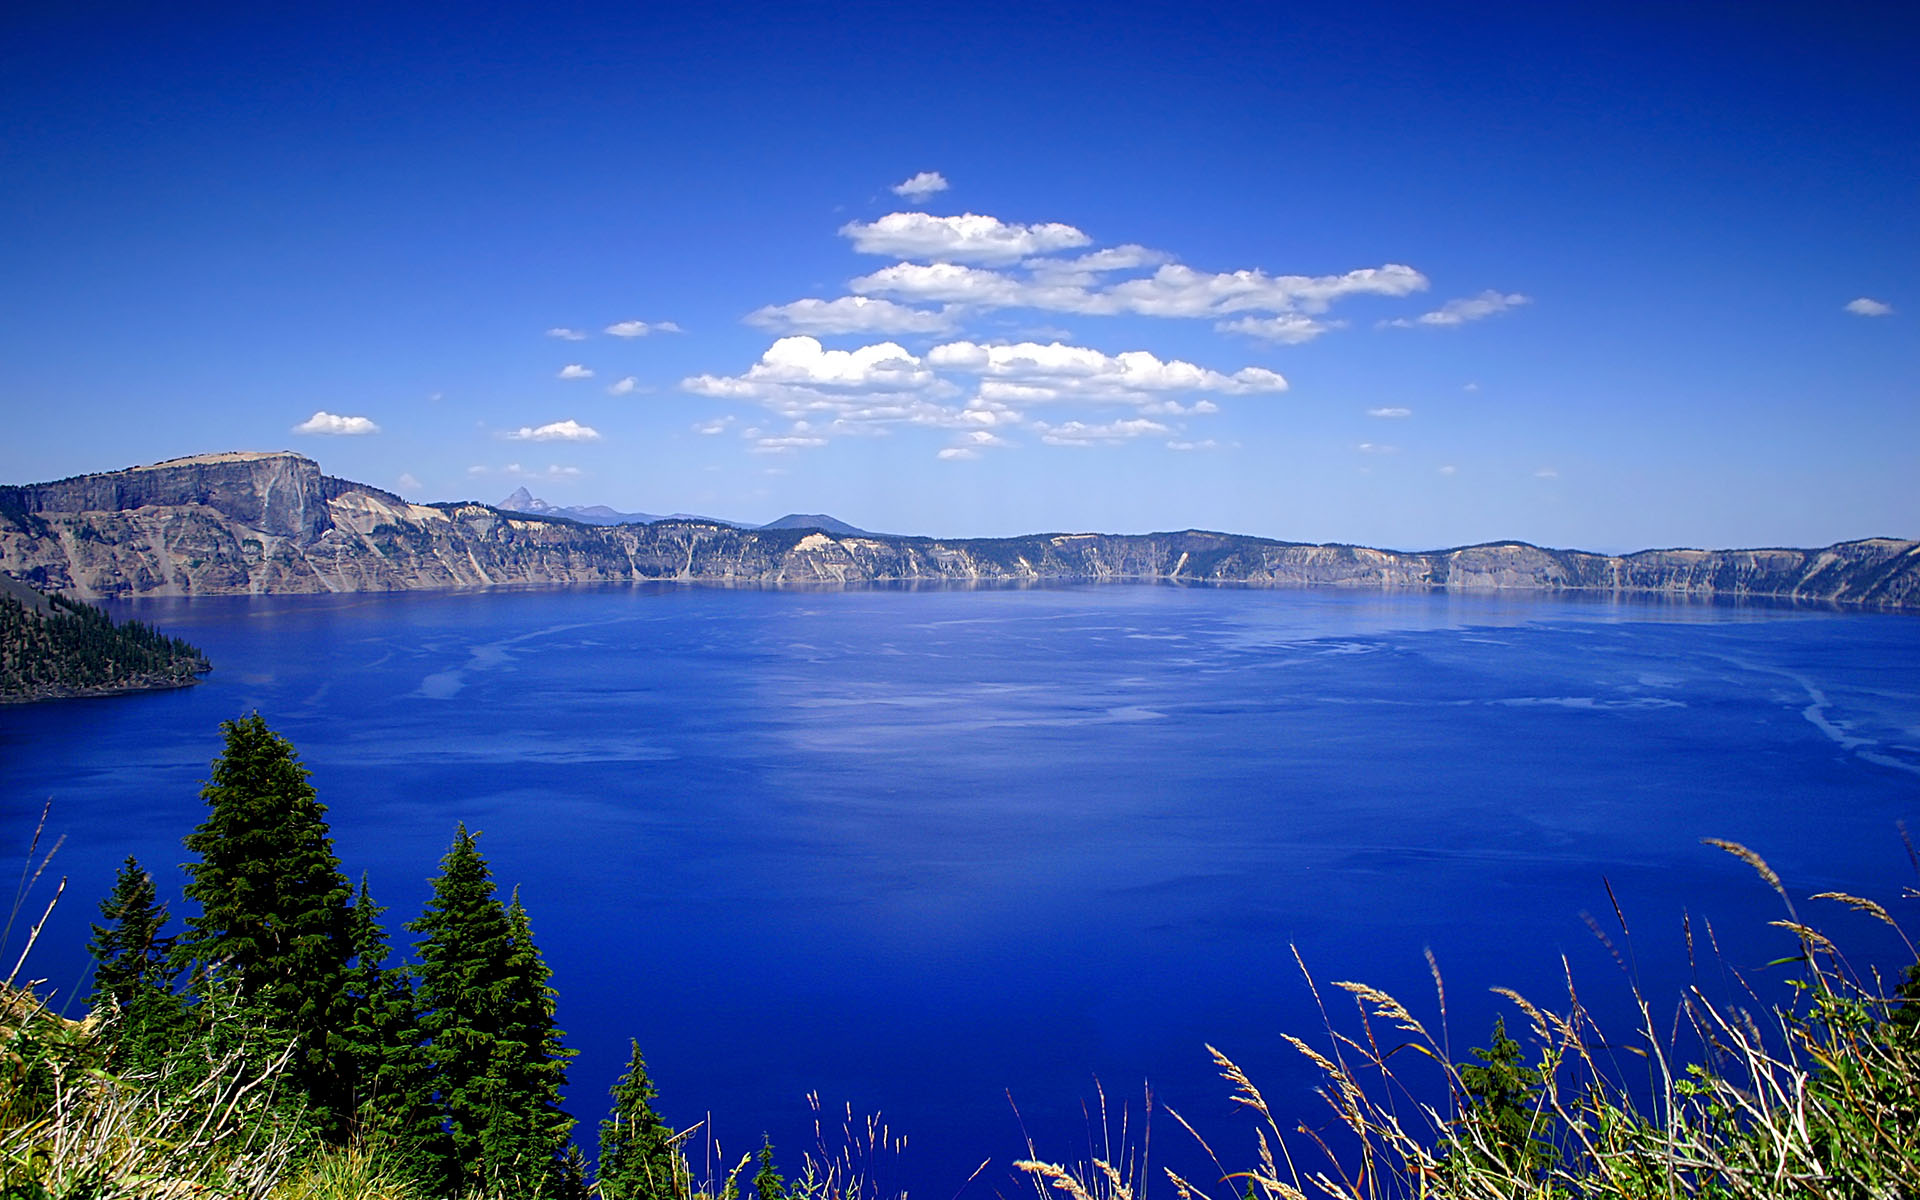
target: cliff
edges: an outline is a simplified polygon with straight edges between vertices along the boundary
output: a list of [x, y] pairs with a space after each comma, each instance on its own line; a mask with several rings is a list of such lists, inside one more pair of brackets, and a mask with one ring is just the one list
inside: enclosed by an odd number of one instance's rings
[[831, 534], [807, 529], [743, 529], [699, 520], [669, 519], [643, 525], [596, 526], [469, 502], [420, 505], [373, 487], [324, 476], [315, 462], [290, 452], [213, 454], [43, 484], [0, 487], [0, 570], [41, 588], [84, 597], [401, 590], [655, 580], [766, 584], [901, 582], [1181, 581], [1255, 585], [1653, 592], [1692, 596], [1772, 597], [1888, 608], [1920, 608], [1920, 542], [1874, 538], [1817, 549], [1658, 550], [1611, 557], [1510, 542], [1415, 553], [1336, 545], [1311, 545], [1200, 531], [1138, 535], [1056, 534], [1004, 539], [956, 539]]

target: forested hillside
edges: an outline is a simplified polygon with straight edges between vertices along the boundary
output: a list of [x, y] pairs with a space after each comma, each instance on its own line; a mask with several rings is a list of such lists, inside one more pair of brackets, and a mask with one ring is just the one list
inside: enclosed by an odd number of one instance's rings
[[0, 586], [0, 703], [177, 687], [193, 684], [211, 666], [199, 649], [136, 620], [116, 623], [102, 609], [56, 594], [46, 597], [7, 578]]

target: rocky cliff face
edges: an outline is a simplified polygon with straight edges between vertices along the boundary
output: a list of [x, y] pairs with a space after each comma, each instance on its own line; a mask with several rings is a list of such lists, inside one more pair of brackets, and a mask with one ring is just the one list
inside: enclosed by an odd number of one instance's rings
[[478, 503], [417, 505], [379, 489], [325, 476], [311, 459], [283, 453], [209, 455], [45, 484], [0, 487], [0, 572], [80, 597], [400, 590], [658, 580], [782, 585], [893, 582], [1190, 581], [1264, 586], [1489, 589], [1572, 589], [1763, 597], [1920, 609], [1920, 542], [1876, 538], [1814, 550], [1661, 550], [1616, 557], [1503, 543], [1421, 553], [1293, 543], [1199, 531], [1131, 536], [1079, 534], [960, 540], [845, 535], [797, 529], [746, 530], [702, 521], [673, 520], [608, 527], [498, 510]]

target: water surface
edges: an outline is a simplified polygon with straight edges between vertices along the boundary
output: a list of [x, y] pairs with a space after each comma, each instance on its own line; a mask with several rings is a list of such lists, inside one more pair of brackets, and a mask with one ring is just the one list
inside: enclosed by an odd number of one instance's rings
[[[579, 1052], [570, 1104], [588, 1143], [630, 1036], [641, 1040], [670, 1121], [685, 1125], [711, 1112], [736, 1155], [769, 1133], [785, 1155], [812, 1144], [811, 1091], [831, 1110], [878, 1111], [910, 1144], [887, 1173], [918, 1196], [948, 1197], [983, 1158], [996, 1162], [968, 1194], [988, 1194], [1025, 1147], [1007, 1092], [1045, 1155], [1085, 1153], [1081, 1107], [1098, 1075], [1116, 1099], [1152, 1079], [1157, 1096], [1235, 1147], [1244, 1137], [1201, 1047], [1216, 1043], [1254, 1070], [1272, 1101], [1318, 1120], [1312, 1077], [1277, 1034], [1321, 1029], [1289, 946], [1324, 980], [1364, 978], [1433, 1011], [1425, 948], [1445, 971], [1456, 1056], [1485, 1041], [1500, 984], [1564, 1005], [1563, 953], [1597, 1011], [1621, 1012], [1621, 973], [1582, 916], [1596, 912], [1657, 997], [1693, 979], [1679, 935], [1682, 913], [1707, 921], [1742, 971], [1785, 953], [1771, 896], [1740, 863], [1698, 844], [1705, 835], [1740, 840], [1770, 858], [1797, 896], [1837, 888], [1893, 900], [1911, 875], [1895, 824], [1920, 817], [1920, 618], [1776, 608], [1546, 597], [1112, 586], [980, 591], [757, 591], [667, 587], [143, 602], [125, 609], [203, 646], [218, 668], [201, 687], [181, 692], [0, 710], [0, 842], [16, 860], [49, 796], [69, 888], [32, 971], [71, 991], [83, 974], [85, 928], [121, 857], [136, 853], [172, 895], [221, 721], [258, 709], [310, 765], [348, 873], [368, 872], [391, 929], [418, 913], [457, 819], [474, 827], [503, 887], [519, 886], [560, 992], [560, 1020]], [[1892, 953], [1872, 929], [1831, 916], [1867, 957]], [[1161, 1121], [1154, 1153], [1172, 1163], [1184, 1133]], [[1620, 940], [1603, 878], [1620, 898], [1634, 937]]]

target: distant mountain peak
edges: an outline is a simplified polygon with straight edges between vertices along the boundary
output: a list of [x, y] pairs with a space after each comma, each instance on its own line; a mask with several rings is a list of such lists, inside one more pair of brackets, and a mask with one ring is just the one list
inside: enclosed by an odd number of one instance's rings
[[811, 514], [791, 513], [759, 527], [765, 529], [817, 529], [836, 536], [872, 537], [877, 535], [826, 514]]

